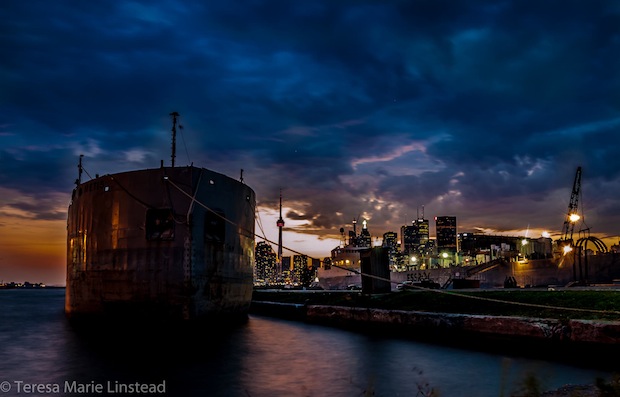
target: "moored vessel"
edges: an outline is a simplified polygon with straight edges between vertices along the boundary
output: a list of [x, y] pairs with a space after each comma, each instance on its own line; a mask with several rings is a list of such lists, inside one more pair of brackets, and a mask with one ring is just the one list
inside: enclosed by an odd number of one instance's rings
[[208, 169], [191, 166], [177, 167], [163, 167], [137, 170], [101, 176], [85, 182], [78, 178], [68, 210], [67, 227], [67, 265], [65, 311], [70, 318], [108, 316], [181, 320], [199, 320], [213, 317], [245, 319], [251, 302], [253, 281], [255, 192], [244, 183]]

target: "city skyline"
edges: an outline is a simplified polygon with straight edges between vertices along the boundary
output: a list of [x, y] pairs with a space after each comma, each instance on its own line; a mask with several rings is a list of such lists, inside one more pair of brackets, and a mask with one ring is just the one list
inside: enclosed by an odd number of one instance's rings
[[0, 75], [0, 250], [0, 280], [62, 283], [65, 273], [67, 209], [77, 175], [78, 156], [83, 155], [85, 178], [135, 169], [156, 168], [171, 161], [171, 111], [179, 114], [175, 166], [192, 164], [242, 179], [256, 191], [258, 212], [268, 238], [274, 241], [280, 188], [283, 195], [284, 245], [315, 256], [330, 251], [340, 229], [356, 218], [367, 219], [374, 235], [394, 230], [414, 219], [423, 205], [427, 215], [457, 216], [461, 230], [516, 234], [560, 233], [569, 203], [576, 167], [583, 167], [581, 207], [589, 233], [609, 243], [620, 240], [620, 141], [620, 10], [614, 1], [577, 2], [491, 1], [341, 1], [292, 2], [277, 0], [231, 3], [191, 1], [137, 1], [108, 4], [9, 0], [3, 4], [3, 31], [0, 42], [5, 57]]
[[[456, 230], [458, 234], [468, 233], [492, 236], [503, 236], [515, 238], [526, 238], [534, 240], [541, 238], [547, 238], [554, 242], [563, 240], [563, 236], [560, 230], [542, 228], [537, 230], [528, 228], [521, 230], [516, 229], [506, 232], [499, 232], [482, 226], [471, 229], [464, 229], [460, 225], [458, 216], [437, 215], [429, 218], [424, 218], [420, 216], [415, 220], [419, 221], [426, 220], [429, 226], [428, 235], [431, 240], [437, 240], [436, 218], [456, 218], [457, 222]], [[303, 250], [294, 246], [296, 233], [295, 228], [283, 228], [288, 232], [283, 236], [293, 237], [293, 243], [289, 244], [284, 237], [282, 247], [284, 252], [283, 256], [305, 255], [317, 259], [322, 259], [330, 256], [331, 250], [346, 243], [341, 236], [346, 240], [349, 231], [353, 231], [356, 222], [358, 235], [363, 219], [352, 219], [350, 223], [343, 226], [344, 233], [336, 238], [325, 238], [321, 240], [323, 244], [319, 247], [315, 246], [309, 249]], [[368, 226], [373, 246], [380, 246], [383, 242], [383, 238], [386, 233], [397, 233], [397, 244], [402, 244], [402, 227], [410, 226], [414, 221], [376, 233], [370, 224]], [[264, 226], [257, 228], [257, 241], [270, 243], [274, 252], [278, 252], [280, 239], [276, 240], [269, 234], [279, 233], [279, 229], [271, 229]], [[575, 229], [574, 240], [592, 235], [583, 230]], [[617, 238], [608, 238], [604, 242], [609, 249], [620, 242]], [[265, 224], [264, 220], [260, 222]]]

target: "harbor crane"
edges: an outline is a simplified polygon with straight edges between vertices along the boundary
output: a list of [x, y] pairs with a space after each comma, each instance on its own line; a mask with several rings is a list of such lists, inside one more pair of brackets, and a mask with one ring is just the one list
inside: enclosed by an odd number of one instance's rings
[[[589, 285], [589, 269], [588, 260], [589, 254], [588, 243], [592, 243], [600, 253], [608, 252], [607, 247], [603, 241], [596, 237], [589, 235], [591, 229], [583, 221], [582, 217], [578, 213], [579, 196], [581, 195], [581, 181], [582, 169], [580, 165], [576, 171], [571, 197], [563, 227], [561, 240], [559, 241], [564, 256], [573, 250], [573, 281], [570, 285]], [[584, 228], [579, 231], [580, 236], [577, 241], [573, 241], [573, 235], [575, 223], [580, 220], [583, 222]], [[587, 232], [587, 236], [581, 236], [581, 232]]]
[[562, 241], [568, 244], [569, 247], [573, 245], [573, 235], [575, 223], [581, 218], [577, 212], [580, 192], [581, 188], [581, 179], [582, 169], [580, 165], [576, 171], [570, 201], [568, 207], [568, 209], [564, 223], [562, 233]]

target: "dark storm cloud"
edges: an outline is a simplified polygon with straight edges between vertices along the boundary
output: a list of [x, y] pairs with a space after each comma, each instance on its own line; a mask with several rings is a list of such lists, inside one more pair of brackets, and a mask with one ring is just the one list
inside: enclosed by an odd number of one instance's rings
[[[62, 210], [58, 208], [57, 203], [53, 203], [49, 201], [45, 203], [38, 202], [34, 203], [14, 202], [7, 205], [9, 209], [20, 211], [21, 213], [34, 214], [34, 219], [41, 220], [65, 220], [67, 216], [64, 207]], [[19, 215], [17, 216], [29, 219], [29, 217], [24, 215]], [[0, 214], [7, 215], [7, 214], [0, 211]]]
[[[78, 155], [83, 153], [89, 174], [116, 172], [128, 167], [151, 167], [169, 158], [170, 111], [179, 111], [184, 128], [176, 156], [236, 177], [242, 167], [261, 204], [276, 207], [280, 187], [285, 189], [285, 201], [298, 207], [290, 214], [314, 227], [332, 231], [359, 214], [371, 218], [376, 229], [394, 229], [412, 219], [422, 204], [434, 212], [451, 213], [474, 224], [508, 230], [522, 220], [525, 210], [541, 224], [561, 224], [576, 166], [584, 166], [584, 185], [597, 200], [589, 207], [603, 223], [617, 223], [620, 170], [617, 137], [620, 132], [620, 11], [615, 2], [517, 1], [323, 1], [313, 2], [271, 1], [214, 2], [22, 2], [10, 0], [3, 5], [1, 84], [0, 134], [1, 186], [42, 197], [53, 192], [68, 192], [75, 178]], [[44, 217], [48, 209], [21, 208]]]

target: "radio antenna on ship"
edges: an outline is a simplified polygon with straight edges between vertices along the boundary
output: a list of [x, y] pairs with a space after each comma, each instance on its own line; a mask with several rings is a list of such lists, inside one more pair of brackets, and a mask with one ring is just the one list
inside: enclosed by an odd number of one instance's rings
[[78, 169], [78, 178], [76, 181], [76, 185], [78, 185], [78, 187], [81, 183], [83, 170], [82, 160], [84, 156], [83, 154], [80, 154], [79, 158]]
[[180, 116], [178, 112], [173, 112], [169, 114], [171, 115], [173, 120], [172, 129], [172, 141], [171, 166], [173, 167], [175, 166], [176, 148], [176, 132], [177, 118]]

